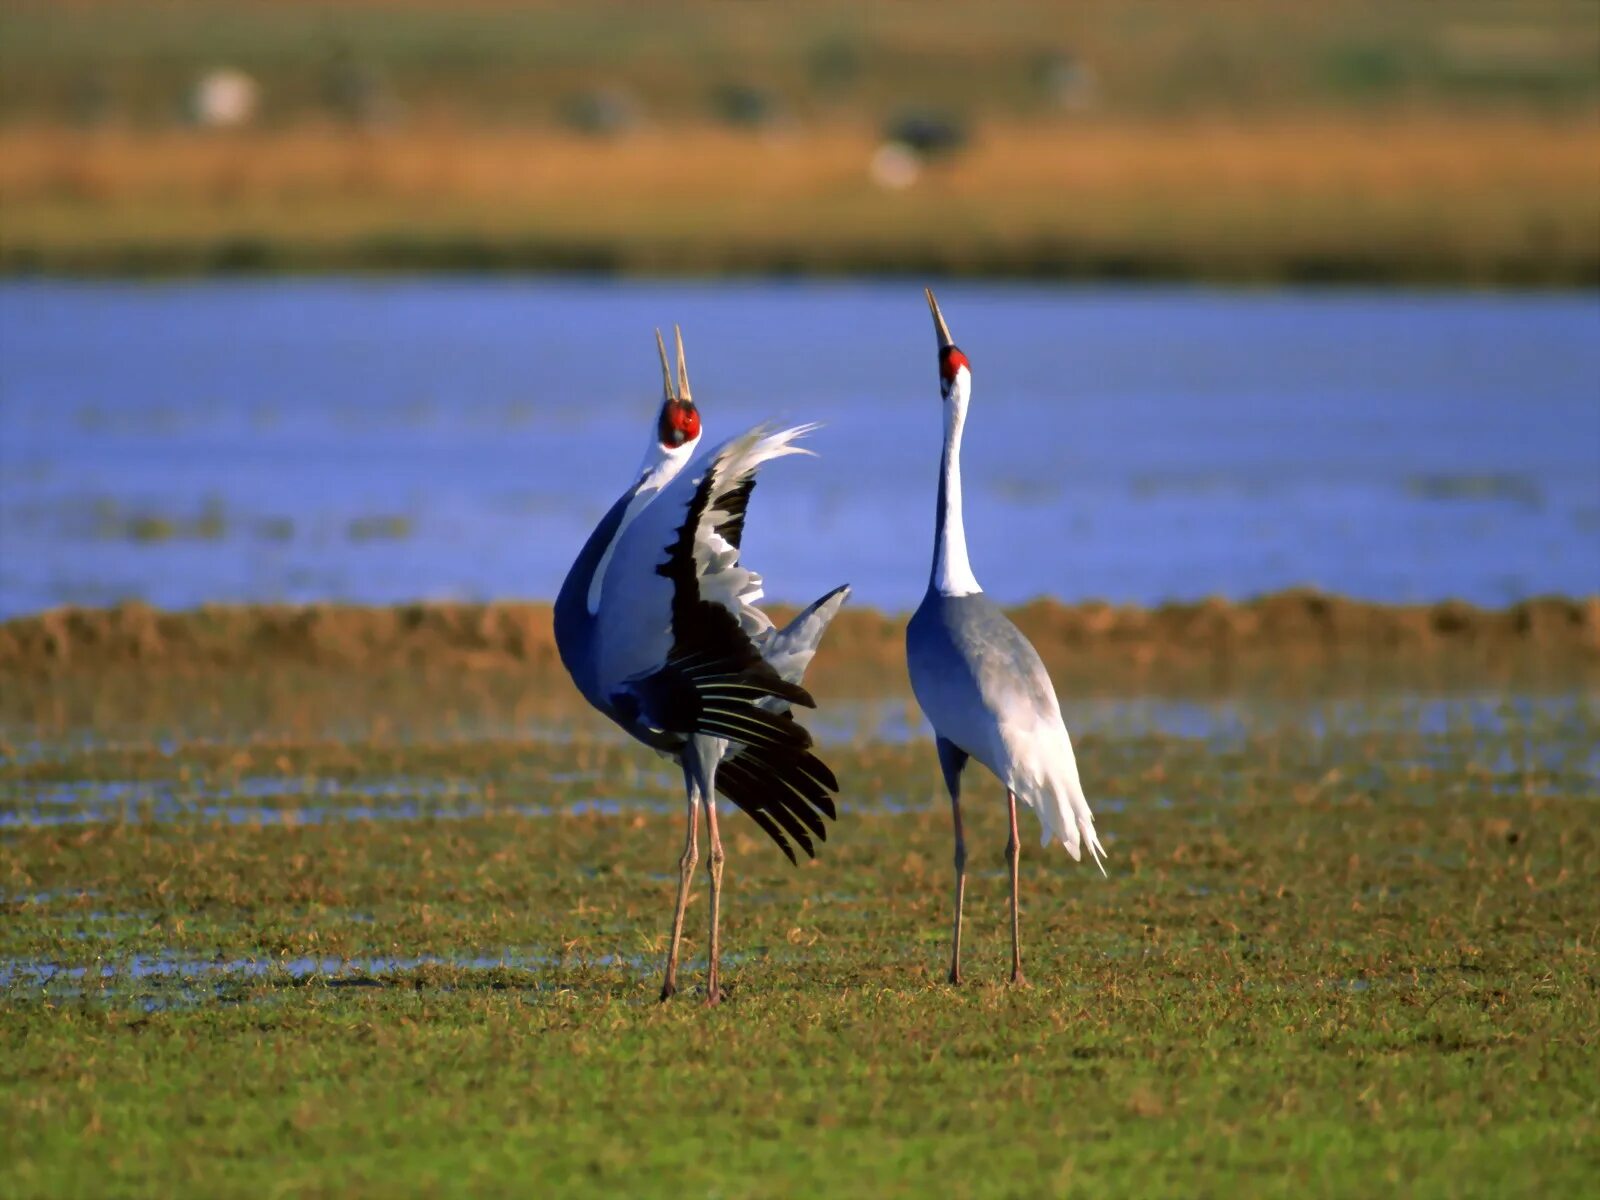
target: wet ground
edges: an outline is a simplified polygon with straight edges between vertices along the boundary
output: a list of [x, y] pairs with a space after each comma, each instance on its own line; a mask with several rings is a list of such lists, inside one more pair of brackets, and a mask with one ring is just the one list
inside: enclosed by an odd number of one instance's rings
[[[892, 679], [867, 696], [825, 691], [811, 725], [844, 790], [818, 857], [794, 869], [742, 814], [726, 813], [725, 1005], [700, 1007], [706, 895], [698, 883], [687, 932], [687, 992], [667, 1007], [655, 1001], [683, 827], [677, 773], [597, 720], [571, 692], [513, 671], [368, 673], [302, 665], [271, 672], [79, 666], [10, 676], [0, 707], [0, 1149], [8, 1195], [233, 1194], [338, 1186], [343, 1194], [491, 1194], [507, 1177], [568, 1192], [771, 1194], [1007, 1193], [1017, 1181], [1093, 1180], [1098, 1190], [1179, 1196], [1248, 1185], [1265, 1196], [1360, 1190], [1382, 1177], [1421, 1195], [1579, 1194], [1592, 1169], [1600, 1064], [1594, 930], [1600, 922], [1600, 695], [1582, 673], [1540, 685], [1329, 687], [1309, 676], [1262, 688], [1063, 694], [1108, 859], [1106, 876], [1038, 843], [1024, 813], [1023, 923], [1028, 989], [1008, 989], [1004, 804], [993, 780], [969, 776], [966, 985], [945, 984], [951, 885], [949, 811], [925, 726]], [[1009, 1129], [1007, 1173], [987, 1172], [994, 1121]], [[709, 1138], [717, 1154], [679, 1157]]]
[[[175, 898], [151, 900], [145, 857], [188, 845], [204, 856], [227, 847], [270, 855], [269, 846], [307, 840], [344, 858], [373, 846], [503, 834], [535, 857], [554, 831], [641, 830], [620, 857], [667, 872], [681, 800], [675, 772], [580, 710], [523, 712], [482, 699], [472, 713], [431, 710], [425, 692], [338, 730], [312, 732], [235, 683], [197, 704], [193, 730], [173, 728], [171, 712], [155, 704], [117, 726], [19, 720], [14, 710], [0, 726], [0, 834], [8, 853], [2, 900], [12, 912], [0, 972], [11, 997], [92, 975], [102, 996], [171, 977], [341, 974], [346, 967], [314, 953], [264, 959], [250, 926], [203, 902], [191, 913]], [[1243, 813], [1339, 828], [1348, 813], [1305, 803], [1325, 787], [1359, 801], [1373, 822], [1453, 823], [1457, 806], [1489, 811], [1502, 802], [1556, 836], [1567, 822], [1586, 823], [1600, 794], [1600, 695], [1583, 688], [1509, 694], [1485, 689], [1293, 698], [1284, 695], [1098, 696], [1064, 704], [1115, 863], [1166, 842], [1172, 826], [1203, 825], [1232, 840]], [[847, 846], [889, 835], [898, 823], [938, 842], [946, 805], [931, 764], [927, 728], [906, 696], [826, 703], [809, 724], [845, 782], [837, 835]], [[396, 944], [383, 921], [343, 910], [321, 914], [354, 938], [350, 971], [369, 973], [413, 969], [437, 948]], [[440, 966], [533, 968], [551, 949], [535, 942], [438, 960]], [[189, 940], [167, 944], [151, 934], [175, 914], [208, 927], [207, 958], [193, 959]], [[757, 863], [777, 857], [729, 810]], [[149, 687], [205, 695], [192, 678]], [[1393, 863], [1381, 873], [1386, 886], [1404, 883], [1405, 867]], [[75, 844], [100, 849], [68, 871]], [[311, 712], [314, 687], [308, 676], [300, 695]], [[871, 903], [871, 882], [861, 882], [860, 903]], [[598, 861], [563, 869], [610, 870]], [[161, 885], [182, 887], [181, 871]], [[832, 844], [815, 870], [827, 870]]]

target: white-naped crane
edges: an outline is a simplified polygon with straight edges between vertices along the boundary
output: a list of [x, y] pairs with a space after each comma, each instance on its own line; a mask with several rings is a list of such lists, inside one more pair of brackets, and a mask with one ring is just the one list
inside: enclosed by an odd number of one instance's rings
[[709, 839], [710, 928], [707, 1003], [721, 1001], [718, 924], [724, 859], [714, 795], [719, 792], [747, 814], [796, 863], [795, 847], [814, 857], [814, 841], [827, 838], [823, 818], [836, 819], [837, 779], [811, 749], [811, 737], [791, 714], [791, 705], [815, 706], [801, 681], [825, 629], [848, 595], [848, 587], [835, 588], [779, 630], [758, 607], [763, 581], [739, 561], [747, 505], [762, 463], [807, 452], [796, 444], [814, 425], [775, 430], [762, 425], [721, 444], [689, 466], [700, 437], [700, 416], [691, 395], [681, 332], [677, 332], [677, 386], [658, 330], [665, 396], [640, 471], [588, 539], [560, 589], [555, 608], [555, 634], [561, 659], [584, 697], [631, 736], [680, 763], [686, 792], [687, 827], [661, 1000], [676, 993], [679, 943], [693, 873], [698, 859], [699, 815], [704, 811]]
[[937, 500], [933, 560], [926, 595], [906, 628], [908, 671], [918, 703], [935, 730], [937, 755], [951, 799], [955, 846], [955, 888], [950, 983], [961, 983], [960, 958], [966, 855], [960, 804], [961, 773], [970, 757], [990, 769], [1006, 788], [1010, 831], [1007, 852], [1010, 880], [1013, 984], [1024, 983], [1020, 952], [1018, 799], [1034, 810], [1042, 826], [1042, 845], [1059, 840], [1076, 861], [1085, 845], [1103, 873], [1103, 853], [1052, 682], [1035, 648], [982, 590], [970, 567], [963, 523], [960, 452], [971, 387], [971, 367], [965, 354], [956, 346], [931, 290], [925, 290], [937, 337], [944, 440]]

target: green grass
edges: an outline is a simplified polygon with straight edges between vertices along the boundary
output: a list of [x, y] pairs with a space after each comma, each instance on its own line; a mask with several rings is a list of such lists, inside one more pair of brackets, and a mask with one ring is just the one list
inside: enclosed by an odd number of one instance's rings
[[[691, 913], [688, 992], [665, 1007], [654, 999], [681, 835], [677, 796], [665, 767], [639, 749], [591, 735], [543, 737], [509, 709], [457, 723], [426, 688], [374, 694], [341, 736], [254, 704], [255, 683], [191, 677], [149, 686], [189, 699], [198, 736], [172, 729], [170, 699], [92, 742], [53, 719], [53, 683], [8, 700], [0, 815], [121, 812], [116, 821], [0, 829], [0, 963], [0, 1193], [31, 1195], [527, 1195], [1031, 1195], [1584, 1194], [1598, 1165], [1600, 993], [1596, 973], [1600, 854], [1592, 757], [1600, 720], [1592, 692], [1523, 708], [1489, 699], [1433, 710], [1394, 695], [1240, 708], [1245, 725], [1208, 739], [1151, 733], [1143, 705], [1077, 739], [1111, 853], [1109, 879], [1025, 840], [1024, 990], [1007, 987], [1002, 803], [992, 780], [970, 786], [967, 986], [946, 986], [950, 836], [931, 747], [864, 740], [828, 749], [850, 804], [816, 862], [791, 869], [742, 816], [729, 816], [725, 1005], [702, 1008], [704, 889]], [[398, 803], [417, 807], [410, 819], [310, 820]], [[47, 981], [17, 963], [88, 969]], [[147, 974], [153, 962], [185, 963], [186, 976]], [[260, 810], [233, 823], [208, 805]], [[607, 811], [571, 811], [599, 796]]]

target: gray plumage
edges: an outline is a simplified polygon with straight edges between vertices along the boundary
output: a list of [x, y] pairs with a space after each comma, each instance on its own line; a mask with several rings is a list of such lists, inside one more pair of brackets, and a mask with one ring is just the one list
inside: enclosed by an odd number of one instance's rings
[[931, 586], [908, 626], [906, 636], [908, 667], [917, 701], [938, 735], [991, 771], [1021, 802], [1034, 809], [1041, 823], [1043, 845], [1059, 839], [1075, 859], [1086, 844], [1097, 861], [1102, 854], [1053, 685], [1038, 652], [1002, 610], [982, 592], [945, 596]]
[[1053, 685], [1036, 649], [980, 588], [970, 564], [964, 530], [960, 466], [960, 450], [971, 386], [970, 364], [951, 336], [930, 290], [926, 293], [938, 340], [944, 436], [936, 509], [934, 554], [927, 592], [906, 630], [907, 667], [917, 701], [935, 731], [939, 761], [951, 797], [955, 842], [955, 913], [950, 980], [960, 982], [961, 915], [966, 861], [960, 802], [961, 774], [970, 757], [989, 769], [1006, 787], [1010, 827], [1007, 855], [1011, 880], [1013, 982], [1023, 981], [1020, 955], [1017, 802], [1033, 809], [1041, 824], [1043, 844], [1059, 841], [1076, 860], [1085, 847], [1098, 864], [1103, 855]]

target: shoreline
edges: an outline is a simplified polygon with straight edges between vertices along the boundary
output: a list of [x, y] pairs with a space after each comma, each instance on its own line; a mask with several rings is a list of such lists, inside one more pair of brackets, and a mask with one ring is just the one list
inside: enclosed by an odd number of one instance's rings
[[221, 280], [482, 276], [486, 277], [573, 276], [638, 281], [691, 279], [722, 280], [949, 279], [1068, 285], [1419, 290], [1453, 292], [1583, 293], [1600, 288], [1600, 257], [1555, 258], [1514, 254], [1486, 262], [1466, 262], [1444, 257], [1409, 260], [1381, 251], [1343, 250], [1236, 264], [1141, 248], [1129, 249], [1061, 238], [950, 255], [936, 245], [852, 247], [735, 246], [687, 251], [675, 245], [622, 246], [613, 243], [419, 234], [407, 231], [332, 245], [250, 234], [210, 239], [133, 241], [68, 247], [0, 240], [0, 282], [164, 282]]
[[[1531, 675], [1581, 680], [1600, 680], [1600, 596], [1534, 598], [1497, 610], [1455, 601], [1408, 605], [1370, 602], [1294, 588], [1243, 601], [1214, 599], [1147, 607], [1037, 600], [1007, 609], [1050, 667], [1068, 678], [1171, 679], [1258, 677], [1306, 672], [1375, 675], [1442, 672], [1471, 679]], [[60, 608], [0, 622], [0, 681], [132, 672], [144, 675], [245, 672], [269, 666], [368, 671], [514, 673], [531, 683], [565, 678], [555, 650], [549, 602], [407, 604], [383, 607], [332, 604], [207, 606], [169, 613], [132, 601], [110, 609]], [[810, 677], [821, 691], [903, 682], [903, 629], [907, 615], [846, 607], [831, 627]], [[774, 604], [768, 611], [780, 623], [794, 610]]]

